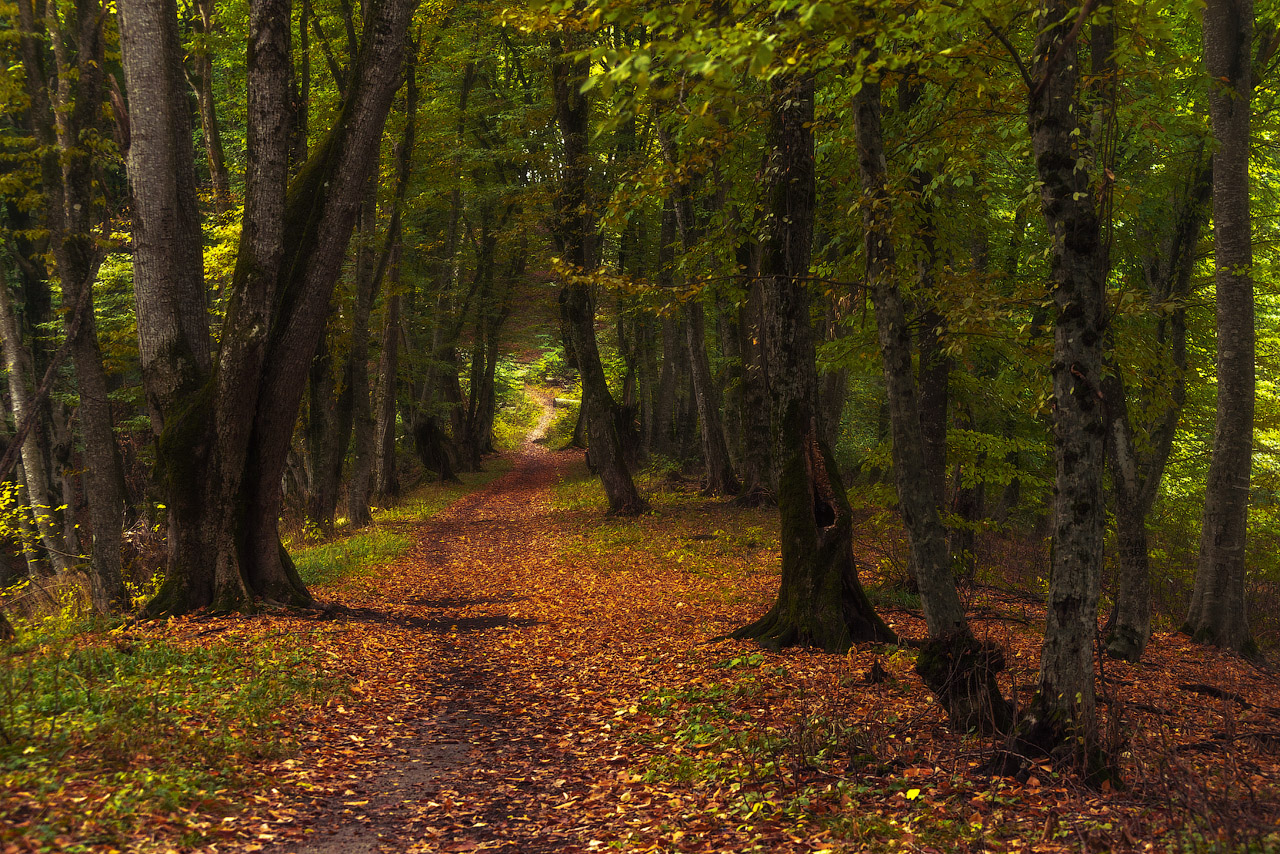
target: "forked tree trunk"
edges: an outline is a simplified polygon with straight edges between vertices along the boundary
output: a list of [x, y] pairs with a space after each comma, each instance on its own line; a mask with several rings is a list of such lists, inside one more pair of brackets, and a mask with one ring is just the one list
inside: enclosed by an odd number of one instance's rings
[[1251, 53], [1254, 25], [1254, 0], [1209, 0], [1203, 12], [1205, 58], [1210, 80], [1209, 105], [1212, 130], [1218, 146], [1213, 156], [1213, 226], [1214, 232], [1217, 340], [1217, 402], [1213, 451], [1208, 476], [1198, 564], [1192, 598], [1184, 629], [1196, 641], [1214, 644], [1239, 653], [1257, 652], [1248, 625], [1245, 600], [1247, 519], [1252, 458], [1255, 387], [1255, 343], [1249, 171], [1251, 92]]
[[[1129, 390], [1116, 369], [1108, 374], [1104, 388], [1108, 429], [1108, 452], [1116, 526], [1118, 564], [1115, 607], [1110, 617], [1106, 651], [1113, 657], [1138, 662], [1144, 651], [1151, 633], [1151, 591], [1146, 519], [1157, 494], [1172, 447], [1185, 397], [1186, 377], [1186, 305], [1196, 261], [1196, 248], [1208, 214], [1211, 174], [1207, 168], [1195, 170], [1173, 205], [1170, 234], [1159, 244], [1159, 254], [1143, 261], [1150, 299], [1161, 313], [1157, 323], [1157, 342], [1165, 347], [1167, 359], [1158, 361], [1160, 377], [1149, 386], [1169, 390], [1167, 401], [1153, 423], [1145, 424], [1145, 441], [1135, 439], [1137, 425], [1128, 407]], [[1154, 410], [1153, 401], [1139, 404], [1142, 411]]]
[[793, 74], [776, 76], [771, 85], [770, 156], [765, 178], [769, 220], [761, 273], [766, 308], [771, 407], [773, 415], [773, 444], [779, 468], [778, 502], [781, 516], [782, 578], [776, 603], [762, 618], [733, 632], [734, 637], [752, 639], [771, 649], [791, 645], [812, 645], [829, 652], [842, 652], [858, 641], [894, 641], [895, 635], [876, 614], [860, 584], [852, 548], [852, 512], [833, 459], [822, 440], [816, 415], [817, 382], [808, 279], [815, 200], [813, 135], [814, 85], [810, 75]]
[[413, 0], [386, 0], [370, 4], [361, 47], [336, 124], [285, 192], [292, 144], [288, 0], [253, 0], [250, 7], [248, 81], [249, 153], [245, 219], [237, 266], [215, 370], [205, 306], [193, 162], [174, 6], [164, 0], [123, 0], [121, 28], [129, 93], [146, 110], [133, 110], [129, 173], [133, 193], [135, 287], [143, 378], [159, 439], [158, 471], [169, 509], [169, 557], [164, 585], [149, 607], [149, 613], [180, 613], [199, 608], [224, 610], [271, 605], [310, 605], [313, 601], [281, 545], [278, 527], [283, 472], [310, 361], [323, 334], [336, 278], [361, 205], [401, 65]]

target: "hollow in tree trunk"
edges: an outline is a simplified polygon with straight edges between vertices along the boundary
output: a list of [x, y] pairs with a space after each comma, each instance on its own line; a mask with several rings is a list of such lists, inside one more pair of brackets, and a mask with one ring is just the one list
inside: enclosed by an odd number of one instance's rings
[[895, 635], [876, 614], [860, 584], [852, 548], [852, 512], [834, 461], [822, 440], [816, 414], [817, 392], [814, 341], [810, 318], [811, 301], [807, 286], [814, 214], [813, 81], [811, 75], [793, 74], [776, 77], [772, 84], [770, 150], [765, 189], [769, 220], [761, 273], [765, 304], [774, 450], [779, 472], [778, 503], [781, 516], [782, 576], [777, 602], [762, 618], [733, 632], [733, 637], [752, 639], [773, 650], [788, 645], [816, 646], [828, 652], [841, 652], [860, 641], [894, 641]]

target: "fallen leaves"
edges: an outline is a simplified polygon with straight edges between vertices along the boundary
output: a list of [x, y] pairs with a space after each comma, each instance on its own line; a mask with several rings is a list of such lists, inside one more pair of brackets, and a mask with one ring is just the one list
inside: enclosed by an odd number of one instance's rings
[[[831, 851], [896, 848], [925, 851], [1133, 849], [1177, 843], [1190, 828], [1205, 838], [1228, 823], [1261, 836], [1275, 831], [1280, 759], [1258, 734], [1277, 728], [1268, 709], [1280, 707], [1280, 696], [1271, 677], [1174, 635], [1157, 635], [1143, 665], [1109, 665], [1103, 698], [1131, 790], [1098, 794], [1044, 764], [1021, 780], [980, 775], [992, 744], [949, 732], [936, 705], [915, 675], [912, 651], [865, 647], [837, 657], [796, 649], [777, 655], [734, 641], [707, 642], [758, 615], [775, 594], [778, 562], [771, 514], [709, 502], [688, 491], [662, 498], [655, 513], [635, 520], [601, 520], [598, 501], [552, 501], [551, 486], [577, 463], [541, 452], [524, 457], [507, 477], [424, 523], [400, 522], [415, 532], [416, 544], [392, 566], [321, 592], [342, 604], [332, 615], [175, 622], [162, 631], [181, 639], [216, 626], [243, 642], [275, 632], [313, 646], [347, 687], [290, 724], [302, 748], [293, 756], [248, 767], [271, 787], [204, 808], [207, 850], [307, 851], [319, 839], [395, 852], [458, 851]], [[1034, 606], [1015, 596], [983, 591], [978, 597], [987, 636], [1010, 650], [1005, 693], [1034, 685], [1040, 639]], [[886, 615], [908, 637], [924, 635], [918, 614], [890, 607]], [[1217, 686], [1220, 697], [1178, 689], [1178, 684]], [[1177, 747], [1209, 743], [1184, 757]]]

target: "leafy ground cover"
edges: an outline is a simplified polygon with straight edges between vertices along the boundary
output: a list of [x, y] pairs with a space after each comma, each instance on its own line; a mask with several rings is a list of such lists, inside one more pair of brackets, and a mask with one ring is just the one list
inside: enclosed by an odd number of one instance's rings
[[[217, 620], [200, 619], [133, 625], [79, 615], [73, 596], [54, 615], [18, 622], [18, 642], [0, 649], [0, 850], [72, 851], [197, 848], [242, 800], [270, 787], [266, 763], [289, 765], [306, 735], [305, 725], [326, 707], [343, 708], [350, 680], [335, 652], [315, 640], [316, 627], [274, 628], [270, 617]], [[323, 600], [331, 590], [361, 582], [412, 546], [414, 525], [502, 475], [511, 465], [497, 459], [483, 472], [462, 474], [460, 484], [420, 484], [397, 506], [376, 510], [373, 528], [291, 550], [301, 575]]]
[[[290, 852], [419, 851], [591, 852], [596, 851], [1263, 851], [1277, 845], [1280, 695], [1271, 672], [1160, 633], [1141, 666], [1107, 664], [1102, 682], [1110, 749], [1129, 787], [1095, 792], [1044, 765], [1019, 779], [980, 773], [995, 747], [992, 740], [953, 734], [913, 671], [913, 649], [866, 645], [840, 657], [795, 650], [777, 654], [718, 637], [767, 608], [777, 587], [777, 542], [771, 513], [712, 502], [663, 475], [653, 514], [636, 520], [608, 520], [579, 454], [526, 447], [512, 471], [423, 522], [403, 522], [412, 544], [390, 564], [320, 591], [334, 607], [324, 613], [179, 621], [133, 629], [134, 634], [182, 648], [216, 637], [249, 649], [281, 639], [312, 649], [328, 683], [346, 686], [290, 716], [290, 753], [237, 756], [239, 773], [271, 784], [217, 793], [182, 826], [152, 814], [131, 838], [186, 849]], [[977, 588], [971, 606], [980, 630], [1005, 646], [1011, 664], [1003, 688], [1024, 700], [1035, 680], [1042, 614], [1035, 600]], [[913, 601], [869, 578], [888, 620], [907, 638], [924, 635]], [[50, 814], [75, 812], [64, 797], [43, 801]], [[32, 833], [23, 829], [12, 844], [27, 845]]]

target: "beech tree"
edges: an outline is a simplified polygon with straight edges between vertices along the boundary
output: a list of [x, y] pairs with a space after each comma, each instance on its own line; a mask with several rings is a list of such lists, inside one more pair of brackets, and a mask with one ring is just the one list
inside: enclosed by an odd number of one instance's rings
[[121, 27], [132, 131], [127, 163], [134, 204], [134, 271], [141, 363], [158, 446], [158, 469], [168, 508], [168, 559], [163, 587], [148, 608], [151, 613], [179, 613], [203, 607], [221, 610], [267, 605], [309, 605], [313, 602], [281, 544], [278, 531], [282, 475], [308, 367], [323, 332], [340, 263], [361, 207], [392, 97], [398, 85], [413, 0], [376, 0], [368, 5], [358, 56], [353, 64], [338, 118], [291, 182], [288, 158], [293, 147], [289, 0], [254, 0], [250, 9], [248, 62], [248, 166], [242, 238], [219, 347], [214, 353], [206, 313], [189, 114], [181, 74], [175, 6], [166, 0], [126, 0], [121, 7]]
[[1254, 12], [1252, 0], [1209, 0], [1203, 12], [1205, 66], [1210, 78], [1209, 107], [1212, 130], [1217, 143], [1212, 162], [1212, 201], [1217, 324], [1217, 405], [1212, 458], [1207, 481], [1199, 559], [1185, 629], [1194, 639], [1244, 653], [1255, 650], [1246, 618], [1245, 557], [1250, 475], [1253, 462], [1253, 425], [1255, 392], [1253, 262], [1249, 168]]
[[813, 136], [814, 82], [811, 73], [777, 75], [770, 85], [770, 152], [764, 180], [768, 217], [760, 271], [765, 300], [770, 403], [773, 426], [773, 448], [779, 471], [778, 502], [781, 519], [782, 575], [777, 601], [763, 617], [735, 631], [733, 637], [753, 639], [770, 648], [807, 644], [831, 652], [841, 652], [857, 641], [893, 641], [897, 638], [874, 611], [861, 585], [852, 546], [852, 511], [839, 472], [821, 433], [816, 410], [817, 382], [808, 288], [815, 197]]

